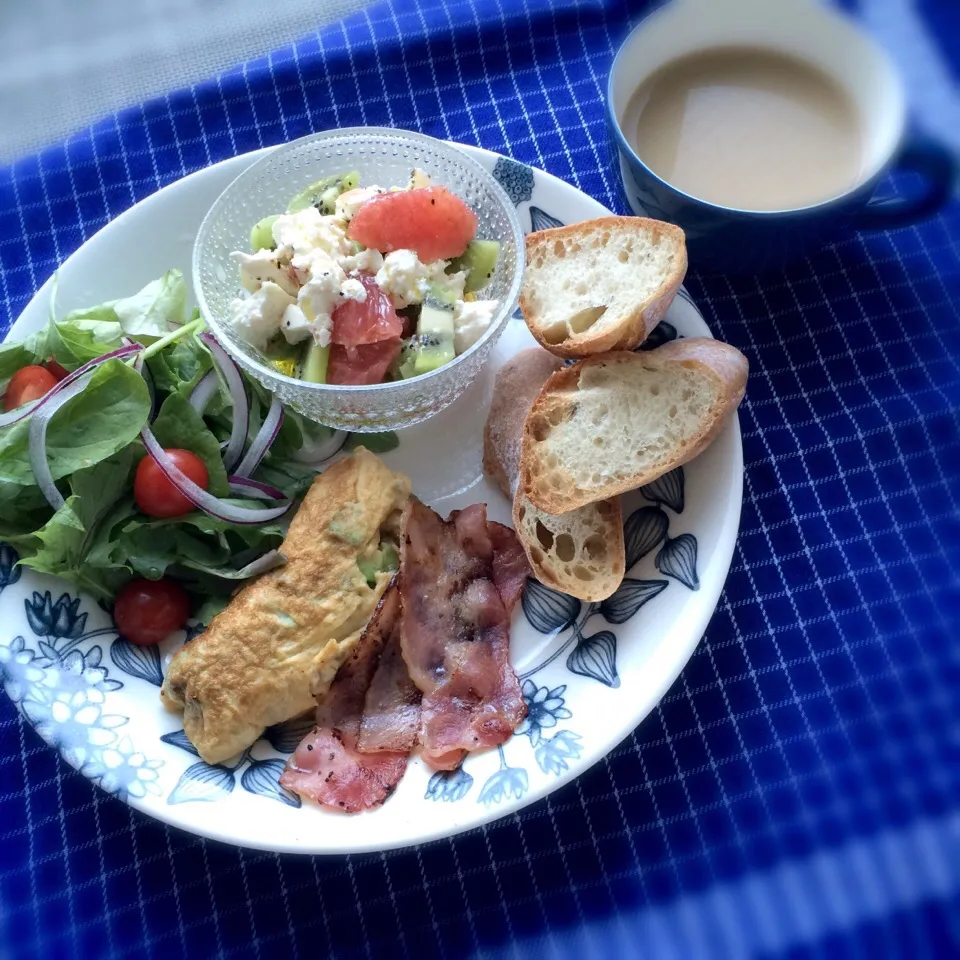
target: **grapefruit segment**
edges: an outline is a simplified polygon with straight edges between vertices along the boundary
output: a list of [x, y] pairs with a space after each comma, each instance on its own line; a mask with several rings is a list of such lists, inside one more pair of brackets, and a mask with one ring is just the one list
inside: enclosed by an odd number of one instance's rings
[[383, 382], [387, 372], [401, 351], [401, 340], [397, 338], [371, 343], [348, 346], [332, 343], [327, 372], [327, 380], [328, 384], [351, 385], [369, 385]]
[[444, 187], [435, 186], [376, 195], [359, 207], [346, 230], [348, 238], [384, 253], [402, 249], [412, 249], [423, 263], [430, 263], [440, 259], [449, 260], [461, 255], [476, 234], [478, 223], [476, 215], [461, 199]]
[[368, 274], [359, 274], [357, 278], [366, 289], [366, 299], [362, 302], [350, 299], [343, 301], [332, 313], [331, 343], [349, 346], [375, 343], [400, 337], [403, 331], [403, 321], [398, 315], [390, 299], [377, 284], [374, 277]]

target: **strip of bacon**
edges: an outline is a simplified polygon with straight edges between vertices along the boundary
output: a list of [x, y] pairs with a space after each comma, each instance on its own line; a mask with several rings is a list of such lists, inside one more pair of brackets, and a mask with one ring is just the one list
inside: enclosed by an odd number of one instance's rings
[[366, 695], [357, 749], [364, 754], [387, 751], [409, 752], [415, 744], [420, 723], [421, 692], [412, 681], [402, 656], [398, 618], [396, 625], [386, 645]]
[[509, 617], [521, 596], [527, 580], [532, 572], [524, 550], [513, 529], [489, 520], [488, 525], [493, 548], [493, 580]]
[[315, 728], [304, 739], [288, 762], [279, 779], [280, 785], [327, 808], [347, 813], [356, 813], [378, 807], [391, 795], [405, 772], [408, 757], [407, 753], [358, 754], [339, 732], [328, 728]]
[[436, 769], [454, 769], [468, 751], [499, 745], [508, 739], [527, 711], [516, 676], [509, 661], [509, 618], [529, 571], [521, 548], [510, 528], [487, 522], [485, 505], [477, 504], [453, 514], [448, 522], [415, 500], [406, 513], [401, 550], [401, 650], [413, 681], [423, 693], [420, 737], [426, 762]]
[[400, 592], [395, 581], [384, 594], [357, 645], [338, 671], [334, 681], [317, 712], [317, 725], [304, 739], [288, 762], [279, 780], [282, 786], [331, 809], [352, 813], [377, 807], [390, 796], [406, 769], [408, 750], [394, 752], [360, 753], [357, 748], [366, 697], [386, 645], [398, 622], [400, 610]]

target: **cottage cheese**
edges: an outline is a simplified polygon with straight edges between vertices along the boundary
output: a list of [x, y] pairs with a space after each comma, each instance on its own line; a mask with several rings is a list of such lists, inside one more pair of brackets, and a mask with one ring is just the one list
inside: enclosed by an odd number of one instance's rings
[[498, 301], [489, 301], [457, 302], [454, 311], [454, 345], [455, 353], [459, 355], [464, 352], [477, 342], [490, 325], [497, 308]]
[[413, 168], [407, 189], [417, 189], [430, 187], [432, 184], [430, 176], [423, 170], [419, 168]]
[[305, 284], [311, 280], [320, 278], [327, 274], [334, 274], [340, 283], [346, 279], [346, 275], [339, 261], [339, 257], [332, 256], [325, 250], [318, 248], [292, 257], [291, 266], [294, 274], [301, 285]]
[[[328, 346], [332, 324], [332, 314], [342, 299], [341, 288], [347, 279], [339, 263], [320, 250], [316, 250], [306, 259], [306, 263], [298, 266], [295, 259], [294, 264], [299, 274], [303, 266], [307, 266], [307, 278], [298, 295], [298, 304], [310, 324], [315, 341], [321, 346]], [[285, 336], [290, 339], [285, 330]]]
[[266, 280], [250, 297], [233, 301], [232, 308], [232, 322], [236, 332], [248, 342], [261, 349], [265, 348], [270, 339], [278, 332], [286, 308], [296, 301], [277, 284]]
[[383, 265], [376, 275], [376, 282], [391, 297], [396, 308], [401, 309], [411, 304], [421, 303], [431, 285], [446, 299], [461, 301], [466, 277], [465, 271], [450, 275], [444, 273], [449, 261], [442, 260], [427, 264], [421, 262], [414, 251], [405, 249], [389, 253], [384, 259]]
[[314, 326], [297, 303], [292, 303], [286, 307], [282, 315], [280, 328], [286, 340], [290, 343], [295, 343], [303, 341], [313, 334]]
[[279, 256], [294, 256], [307, 254], [315, 250], [321, 250], [335, 257], [346, 255], [352, 252], [352, 245], [346, 238], [346, 222], [335, 216], [322, 216], [315, 207], [310, 206], [293, 214], [286, 214], [279, 216], [273, 225], [272, 232]]
[[366, 301], [367, 297], [367, 291], [363, 284], [357, 279], [348, 278], [341, 285], [341, 296], [346, 299], [351, 299], [362, 303]]
[[383, 267], [384, 259], [380, 252], [372, 248], [368, 248], [340, 259], [340, 263], [345, 272], [349, 274], [361, 272], [375, 274]]
[[386, 254], [382, 268], [376, 273], [376, 282], [393, 300], [395, 306], [401, 308], [413, 303], [420, 303], [426, 290], [428, 270], [412, 250], [398, 250]]
[[275, 251], [267, 249], [262, 249], [253, 254], [249, 254], [239, 251], [231, 253], [231, 258], [238, 263], [242, 287], [252, 293], [260, 289], [263, 282], [270, 281], [281, 287], [288, 294], [295, 297], [298, 290], [298, 284], [290, 275], [288, 270], [279, 263]]

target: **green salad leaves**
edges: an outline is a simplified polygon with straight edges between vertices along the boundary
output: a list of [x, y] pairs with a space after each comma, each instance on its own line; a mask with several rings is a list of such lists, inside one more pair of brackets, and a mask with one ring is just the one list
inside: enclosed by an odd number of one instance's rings
[[[20, 552], [22, 566], [67, 579], [105, 603], [132, 577], [176, 576], [198, 598], [197, 616], [206, 623], [248, 575], [248, 565], [281, 544], [286, 526], [282, 520], [254, 526], [228, 523], [200, 511], [165, 520], [144, 515], [137, 507], [132, 494], [136, 470], [145, 453], [139, 434], [148, 423], [161, 447], [187, 449], [202, 459], [209, 474], [208, 492], [222, 500], [231, 496], [221, 450], [231, 431], [233, 410], [229, 392], [222, 383], [201, 414], [188, 401], [194, 389], [215, 363], [199, 336], [204, 324], [187, 313], [187, 288], [181, 273], [174, 269], [129, 297], [70, 312], [20, 343], [0, 344], [0, 391], [19, 368], [55, 360], [69, 372], [122, 346], [123, 337], [141, 342], [154, 396], [129, 359], [112, 359], [99, 365], [84, 390], [57, 410], [47, 427], [47, 463], [66, 503], [54, 512], [38, 489], [29, 460], [29, 417], [0, 430], [0, 541], [12, 544]], [[299, 499], [313, 480], [317, 468], [299, 461], [298, 454], [330, 438], [331, 429], [307, 421], [288, 409], [280, 433], [253, 478], [280, 489], [288, 498]], [[256, 436], [273, 398], [258, 384], [246, 379], [250, 408], [248, 443]], [[380, 452], [397, 445], [393, 433], [363, 438], [364, 445]]]
[[[54, 479], [59, 479], [99, 463], [130, 444], [147, 422], [151, 407], [148, 389], [142, 377], [122, 360], [110, 360], [97, 369], [85, 390], [72, 401], [66, 404], [52, 419], [47, 433], [47, 456]], [[0, 480], [22, 485], [33, 485], [34, 479], [28, 456], [30, 419], [25, 419], [0, 432]]]

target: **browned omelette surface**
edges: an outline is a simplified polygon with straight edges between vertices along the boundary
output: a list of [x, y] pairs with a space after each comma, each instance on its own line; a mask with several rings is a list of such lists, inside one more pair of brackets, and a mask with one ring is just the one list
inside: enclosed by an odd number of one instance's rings
[[288, 563], [245, 586], [203, 634], [174, 654], [160, 694], [168, 708], [184, 711], [184, 730], [205, 761], [218, 764], [252, 744], [266, 727], [308, 711], [328, 688], [341, 662], [353, 648], [392, 575], [380, 573], [371, 587], [357, 565], [357, 558], [376, 550], [383, 530], [395, 533], [411, 491], [409, 478], [388, 469], [376, 456], [361, 448], [317, 477], [305, 497], [280, 548]]

